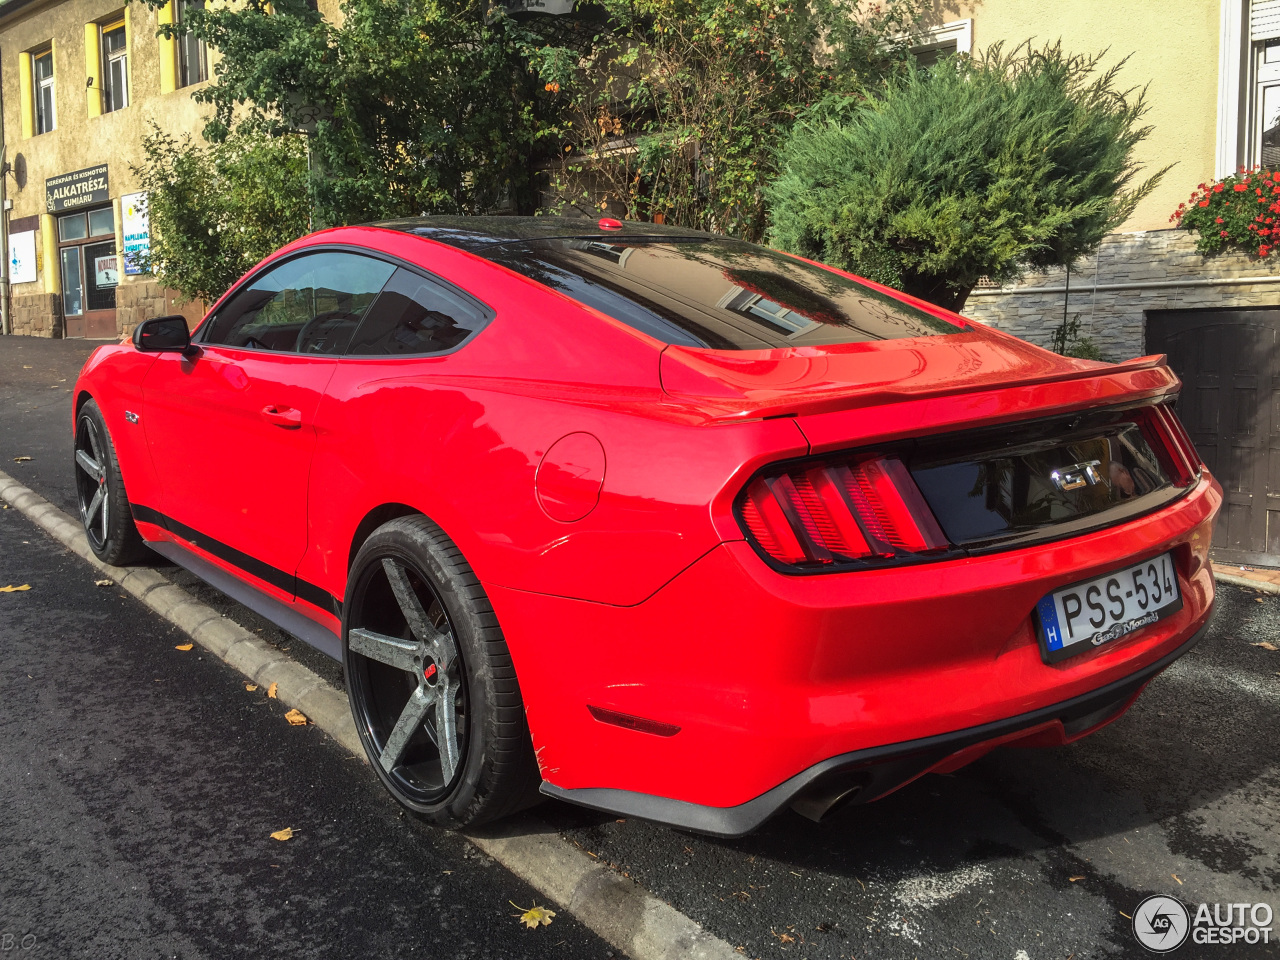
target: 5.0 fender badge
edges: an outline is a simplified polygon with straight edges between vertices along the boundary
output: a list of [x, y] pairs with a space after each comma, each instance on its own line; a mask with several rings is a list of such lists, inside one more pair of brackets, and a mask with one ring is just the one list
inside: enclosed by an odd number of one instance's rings
[[139, 415], [127, 409], [124, 414], [127, 421], [132, 424], [138, 423], [139, 419]]

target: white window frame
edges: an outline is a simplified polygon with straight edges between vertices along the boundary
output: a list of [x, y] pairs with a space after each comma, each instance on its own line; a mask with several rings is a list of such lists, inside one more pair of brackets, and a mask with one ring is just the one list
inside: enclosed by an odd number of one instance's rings
[[929, 52], [954, 43], [956, 53], [972, 53], [973, 29], [973, 20], [970, 18], [942, 24], [938, 26], [920, 30], [910, 35], [910, 47], [913, 54]]
[[[209, 71], [207, 46], [204, 40], [190, 37], [189, 30], [180, 34], [177, 39], [178, 66], [177, 86], [181, 88], [207, 81], [210, 75]], [[188, 54], [189, 48], [193, 43], [197, 51], [197, 58], [201, 76], [194, 80], [189, 77], [191, 59]], [[179, 26], [183, 23], [184, 0], [174, 0], [174, 8], [175, 18]]]
[[[56, 129], [56, 89], [55, 82], [56, 72], [53, 68], [53, 52], [52, 48], [31, 55], [31, 62], [34, 104], [32, 104], [36, 136]], [[51, 69], [48, 77], [41, 79], [38, 73], [37, 63], [48, 55]], [[50, 91], [47, 125], [41, 126], [43, 93], [46, 89]]]
[[[126, 108], [130, 105], [129, 60], [129, 42], [128, 31], [123, 20], [99, 28], [99, 46], [103, 83], [103, 114]], [[107, 32], [121, 31], [125, 43], [117, 52], [108, 53], [106, 40]], [[117, 106], [113, 106], [111, 99], [117, 89], [116, 83], [111, 78], [111, 71], [115, 64], [119, 64], [120, 76], [121, 103]]]

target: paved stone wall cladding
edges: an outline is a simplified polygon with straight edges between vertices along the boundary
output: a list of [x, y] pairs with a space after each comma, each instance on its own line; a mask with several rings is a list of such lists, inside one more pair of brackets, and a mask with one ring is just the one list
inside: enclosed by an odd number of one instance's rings
[[61, 298], [55, 294], [42, 293], [12, 297], [10, 317], [12, 333], [16, 335], [52, 338], [61, 338], [63, 334], [63, 320], [61, 312]]
[[203, 315], [204, 308], [202, 303], [177, 304], [177, 294], [164, 288], [156, 281], [137, 281], [120, 285], [116, 290], [117, 330], [120, 336], [129, 336], [142, 320], [170, 314], [182, 314], [187, 318], [189, 326], [194, 327]]
[[[1145, 310], [1212, 308], [1220, 309], [1280, 305], [1280, 282], [1245, 284], [1093, 291], [1093, 286], [1122, 283], [1280, 276], [1280, 262], [1251, 259], [1238, 251], [1206, 257], [1195, 251], [1195, 235], [1185, 230], [1164, 230], [1129, 234], [1113, 234], [1104, 241], [1096, 256], [1079, 261], [1071, 273], [1068, 317], [1079, 316], [1082, 336], [1091, 337], [1108, 360], [1119, 361], [1145, 354]], [[966, 316], [1047, 347], [1063, 316], [1065, 270], [1028, 275], [1013, 294], [1004, 290], [974, 290], [965, 306]], [[1039, 287], [1060, 288], [1042, 293], [1032, 292]]]

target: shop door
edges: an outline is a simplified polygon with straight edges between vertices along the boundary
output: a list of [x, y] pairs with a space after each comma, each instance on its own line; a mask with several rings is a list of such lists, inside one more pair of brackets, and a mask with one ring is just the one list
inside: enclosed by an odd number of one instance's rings
[[1225, 502], [1214, 531], [1213, 558], [1229, 562], [1280, 566], [1280, 309], [1223, 310], [1151, 311], [1147, 314], [1147, 353], [1168, 353], [1170, 365], [1184, 383], [1177, 409], [1201, 456], [1224, 489]]
[[119, 267], [114, 236], [114, 217], [112, 208], [107, 207], [96, 210], [58, 216], [59, 251], [66, 336], [70, 338], [113, 339], [117, 336], [115, 290], [119, 278]]

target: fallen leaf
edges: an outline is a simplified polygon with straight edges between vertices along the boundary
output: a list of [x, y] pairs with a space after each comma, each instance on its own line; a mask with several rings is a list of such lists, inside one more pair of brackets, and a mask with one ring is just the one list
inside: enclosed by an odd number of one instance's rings
[[103, 579], [101, 580], [96, 580], [94, 585], [101, 587], [110, 587], [115, 583], [109, 579]]
[[1251, 646], [1259, 647], [1269, 651], [1275, 651], [1280, 650], [1280, 646], [1268, 641], [1261, 641], [1263, 642], [1252, 643]]
[[245, 689], [249, 692], [253, 692], [258, 689], [258, 685], [250, 683], [245, 685]]
[[1183, 885], [1184, 882], [1175, 874], [1171, 874], [1171, 877], [1181, 885]]
[[28, 462], [32, 461], [33, 458], [29, 456], [21, 456], [13, 458], [13, 462], [17, 463]]
[[185, 644], [176, 645], [174, 649], [181, 651], [189, 651], [193, 649], [193, 643], [187, 643]]
[[7, 585], [3, 587], [0, 587], [0, 592], [5, 592], [5, 593], [26, 591], [30, 590], [30, 584], [23, 584], [21, 585]]
[[1255, 597], [1255, 602], [1261, 603], [1265, 603], [1266, 602], [1264, 598], [1260, 597], [1256, 598]]
[[[536, 905], [515, 916], [530, 929], [535, 929], [539, 926], [549, 926], [556, 915], [555, 911]], [[518, 910], [523, 910], [512, 901], [508, 902]]]
[[1085, 879], [1084, 874], [1079, 876], [1072, 876], [1068, 878], [1069, 882], [1076, 882]]
[[277, 698], [277, 688], [278, 684], [276, 682], [272, 682], [269, 686], [267, 690], [267, 696], [273, 699]]
[[1124, 913], [1123, 911], [1117, 911], [1119, 912], [1121, 916], [1125, 917], [1127, 919], [1132, 920], [1132, 916]]
[[274, 832], [270, 834], [270, 837], [278, 841], [288, 841], [293, 837], [294, 833], [293, 828], [289, 827]]
[[285, 715], [285, 719], [292, 725], [307, 725], [308, 720], [305, 715], [295, 708], [288, 711]]

